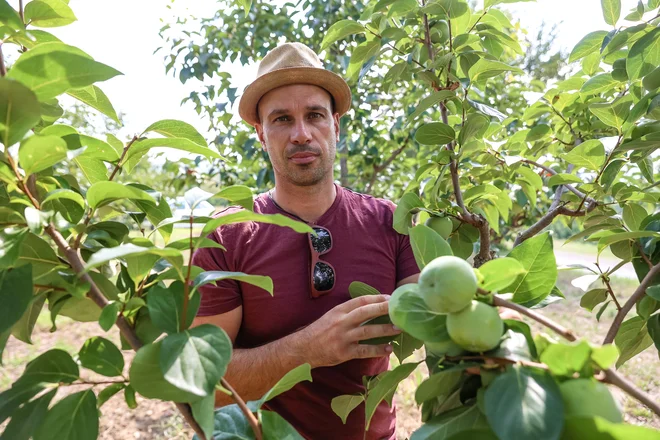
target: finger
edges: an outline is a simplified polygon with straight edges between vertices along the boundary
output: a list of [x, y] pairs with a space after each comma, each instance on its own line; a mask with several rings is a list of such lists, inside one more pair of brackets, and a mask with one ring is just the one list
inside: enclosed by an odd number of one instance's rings
[[347, 301], [336, 307], [339, 310], [345, 313], [349, 313], [354, 310], [361, 307], [371, 304], [381, 303], [387, 301], [387, 297], [383, 295], [364, 295]]
[[481, 374], [480, 369], [479, 367], [470, 367], [466, 369], [466, 371], [467, 373], [473, 375], [479, 375]]
[[505, 319], [516, 320], [522, 321], [522, 317], [520, 313], [514, 310], [509, 309], [505, 308], [500, 308], [499, 311], [499, 315], [501, 319]]
[[383, 301], [374, 304], [370, 304], [362, 306], [351, 311], [346, 318], [346, 322], [351, 326], [357, 326], [371, 319], [388, 314], [388, 302]]
[[377, 325], [364, 325], [356, 328], [348, 332], [349, 341], [354, 342], [361, 341], [379, 337], [390, 336], [394, 336], [400, 334], [401, 330], [390, 324], [383, 324]]
[[393, 348], [390, 344], [373, 345], [359, 344], [355, 344], [352, 351], [353, 353], [352, 359], [360, 359], [381, 357], [389, 355], [392, 352]]

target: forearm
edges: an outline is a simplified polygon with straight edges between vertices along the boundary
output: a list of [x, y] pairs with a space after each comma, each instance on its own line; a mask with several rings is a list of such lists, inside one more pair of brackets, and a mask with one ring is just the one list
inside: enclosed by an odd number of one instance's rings
[[[278, 382], [287, 372], [300, 365], [311, 362], [306, 357], [305, 351], [302, 346], [302, 337], [300, 333], [293, 334], [259, 347], [250, 349], [233, 349], [232, 356], [225, 378], [241, 397], [244, 401], [257, 400]], [[216, 391], [215, 407], [220, 407], [234, 403], [233, 398], [220, 391]]]

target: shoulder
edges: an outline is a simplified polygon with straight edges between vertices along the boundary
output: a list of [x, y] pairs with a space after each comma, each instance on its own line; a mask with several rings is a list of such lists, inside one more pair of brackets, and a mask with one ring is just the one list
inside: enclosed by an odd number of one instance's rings
[[360, 193], [346, 187], [341, 187], [344, 192], [344, 197], [346, 204], [365, 212], [389, 216], [392, 216], [396, 208], [396, 204], [389, 200], [383, 198], [373, 197], [375, 196]]

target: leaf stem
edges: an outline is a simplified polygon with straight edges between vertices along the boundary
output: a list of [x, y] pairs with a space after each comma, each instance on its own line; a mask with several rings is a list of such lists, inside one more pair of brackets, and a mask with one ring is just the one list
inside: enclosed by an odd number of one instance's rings
[[194, 248], [193, 243], [193, 214], [191, 209], [190, 221], [189, 224], [190, 225], [189, 232], [189, 253], [190, 251], [186, 277], [184, 283], [184, 295], [182, 309], [182, 317], [180, 323], [180, 331], [184, 331], [186, 327], [187, 322], [187, 318], [189, 298], [190, 277], [191, 275], [192, 260]]
[[258, 421], [254, 415], [249, 409], [243, 400], [228, 382], [225, 378], [221, 378], [221, 385], [231, 392], [232, 398], [235, 400], [239, 407], [246, 417], [254, 433], [257, 440], [263, 440], [261, 428]]
[[621, 309], [621, 306], [616, 297], [609, 281], [609, 276], [603, 273], [600, 267], [599, 263], [595, 263], [596, 266], [599, 272], [600, 272], [601, 278], [605, 284], [610, 295], [618, 311], [622, 310]]
[[121, 168], [123, 159], [134, 142], [138, 140], [138, 136], [134, 135], [132, 139], [127, 143], [123, 150], [122, 154], [117, 163], [110, 176], [108, 180], [112, 181], [120, 168]]

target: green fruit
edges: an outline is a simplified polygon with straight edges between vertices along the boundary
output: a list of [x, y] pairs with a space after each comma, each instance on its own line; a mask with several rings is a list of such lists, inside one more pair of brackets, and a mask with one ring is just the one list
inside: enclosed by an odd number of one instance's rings
[[628, 79], [627, 71], [624, 69], [614, 69], [611, 74], [613, 79], [619, 81], [627, 81]]
[[397, 288], [392, 294], [388, 303], [388, 311], [390, 319], [393, 324], [401, 329], [405, 330], [406, 326], [406, 318], [408, 314], [399, 310], [400, 298], [405, 294], [412, 291], [416, 294], [419, 294], [418, 284], [410, 283], [409, 284], [405, 284]]
[[613, 423], [621, 423], [623, 420], [620, 408], [605, 385], [592, 379], [577, 379], [565, 382], [560, 385], [560, 389], [564, 406], [564, 414], [567, 416], [579, 416], [588, 417], [599, 416]]
[[453, 341], [466, 350], [473, 352], [484, 352], [497, 347], [504, 330], [504, 325], [496, 308], [490, 306], [481, 302], [476, 301], [472, 301], [471, 305], [457, 313], [449, 314], [447, 318], [447, 330], [449, 335]]
[[446, 217], [432, 216], [425, 222], [425, 225], [431, 228], [440, 235], [446, 240], [452, 232], [453, 228], [453, 224], [450, 218]]
[[657, 89], [660, 85], [660, 67], [657, 68], [645, 76], [642, 81], [643, 86], [646, 90], [651, 91]]
[[448, 24], [446, 20], [441, 20], [432, 26], [431, 31], [431, 39], [433, 43], [439, 44], [443, 44], [447, 42], [449, 38], [449, 28]]
[[426, 353], [429, 354], [440, 357], [445, 356], [457, 356], [463, 353], [463, 348], [459, 346], [454, 342], [450, 339], [442, 342], [425, 342]]
[[438, 313], [455, 313], [468, 306], [477, 291], [478, 281], [473, 269], [465, 260], [454, 256], [441, 256], [428, 263], [421, 272], [418, 281], [420, 294], [430, 309]]
[[614, 70], [619, 69], [627, 70], [626, 69], [626, 62], [627, 62], [626, 58], [622, 58], [615, 60], [612, 66]]

